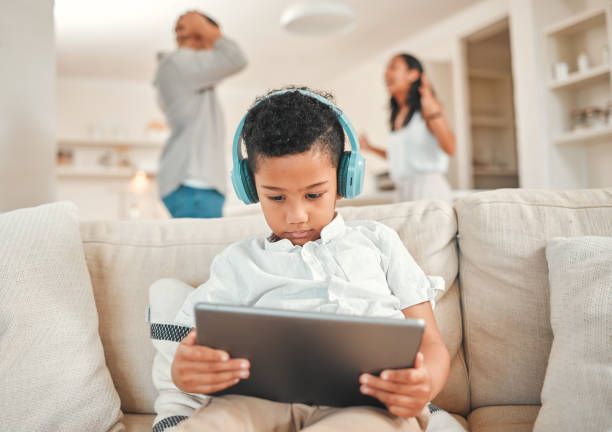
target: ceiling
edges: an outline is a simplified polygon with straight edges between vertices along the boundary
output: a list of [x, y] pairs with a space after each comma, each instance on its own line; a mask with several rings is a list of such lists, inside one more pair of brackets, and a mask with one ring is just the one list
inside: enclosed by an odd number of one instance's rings
[[332, 79], [392, 44], [408, 37], [480, 0], [344, 0], [354, 7], [357, 19], [356, 26], [351, 32], [335, 36], [317, 37], [296, 36], [281, 29], [279, 22], [283, 9], [296, 2], [285, 0], [107, 0], [101, 1], [55, 0], [55, 11], [57, 64], [59, 76], [140, 80], [151, 81], [154, 73], [156, 52], [174, 49], [173, 29], [176, 18], [187, 10], [197, 9], [208, 14], [221, 24], [222, 32], [239, 43], [249, 57], [249, 68], [232, 82], [239, 87], [249, 87], [256, 81], [258, 87], [272, 87], [284, 83], [302, 83]]

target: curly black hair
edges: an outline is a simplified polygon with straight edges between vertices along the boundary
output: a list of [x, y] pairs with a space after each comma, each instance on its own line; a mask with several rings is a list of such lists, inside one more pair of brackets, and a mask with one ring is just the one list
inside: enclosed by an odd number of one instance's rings
[[331, 94], [314, 91], [305, 87], [285, 87], [286, 93], [268, 96], [280, 90], [273, 90], [266, 95], [257, 99], [254, 105], [247, 114], [241, 135], [246, 147], [248, 163], [251, 170], [254, 174], [257, 169], [257, 161], [262, 157], [276, 157], [306, 152], [316, 146], [329, 153], [333, 166], [337, 168], [344, 149], [344, 131], [333, 108], [314, 98], [303, 94], [296, 90], [306, 90], [317, 94], [333, 102]]

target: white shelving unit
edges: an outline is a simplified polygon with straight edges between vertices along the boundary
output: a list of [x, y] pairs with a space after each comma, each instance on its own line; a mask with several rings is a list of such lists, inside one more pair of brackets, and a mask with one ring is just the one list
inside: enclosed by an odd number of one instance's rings
[[112, 148], [119, 148], [123, 147], [134, 148], [146, 148], [161, 149], [164, 145], [164, 140], [144, 140], [122, 139], [83, 138], [65, 138], [58, 141], [58, 147], [63, 148], [87, 147]]
[[567, 18], [566, 19], [547, 27], [544, 32], [548, 37], [558, 37], [582, 33], [596, 26], [606, 25], [605, 16], [607, 12], [605, 8], [599, 8], [592, 10], [586, 11]]
[[[57, 141], [58, 151], [63, 153], [64, 162], [59, 161], [56, 170], [59, 199], [70, 199], [78, 205], [82, 216], [88, 219], [97, 218], [105, 219], [162, 218], [169, 217], [157, 194], [156, 175], [157, 160], [164, 144], [163, 139], [140, 139], [63, 137]], [[138, 171], [144, 171], [144, 176]]]
[[[581, 188], [608, 187], [612, 178], [606, 166], [612, 155], [612, 126], [609, 115], [605, 118], [605, 113], [612, 103], [612, 24], [611, 19], [612, 3], [601, 1], [594, 1], [601, 6], [588, 10], [584, 10], [584, 4], [577, 2], [571, 3], [574, 13], [559, 21], [550, 25], [544, 29], [543, 34], [546, 63], [551, 67], [548, 73], [548, 101], [550, 138], [553, 145], [551, 149], [553, 159], [559, 168], [555, 174], [564, 183], [564, 187]], [[568, 74], [561, 81], [554, 76], [554, 65], [560, 62], [567, 63]], [[588, 66], [581, 69], [578, 66], [578, 57], [583, 54], [588, 57]], [[598, 113], [588, 119], [586, 112]]]
[[590, 144], [603, 141], [608, 141], [612, 140], [612, 127], [605, 127], [595, 128], [588, 130], [583, 130], [568, 132], [560, 135], [553, 140], [556, 145], [583, 144]]
[[510, 176], [517, 176], [519, 172], [515, 169], [493, 168], [479, 167], [474, 167], [474, 175], [487, 176], [503, 177]]
[[[82, 167], [59, 165], [57, 168], [56, 172], [59, 178], [89, 178], [112, 179], [112, 178], [119, 179], [129, 179], [133, 177], [137, 170], [132, 167], [98, 167], [94, 166], [90, 167]], [[148, 177], [156, 177], [156, 172], [145, 172]]]
[[474, 127], [502, 128], [507, 128], [512, 127], [511, 119], [508, 119], [507, 117], [499, 115], [473, 115], [471, 118], [471, 125]]
[[[544, 32], [548, 42], [548, 61], [551, 66], [558, 62], [565, 62], [570, 72], [567, 77], [561, 80], [551, 80], [549, 86], [553, 100], [553, 113], [561, 117], [553, 119], [557, 126], [553, 140], [557, 144], [579, 143], [608, 135], [605, 130], [589, 130], [589, 125], [584, 125], [585, 130], [572, 124], [572, 112], [594, 106], [604, 110], [612, 97], [610, 82], [612, 70], [604, 52], [604, 47], [612, 48], [610, 41], [610, 20], [608, 8], [599, 8], [574, 15], [548, 27]], [[577, 65], [577, 57], [581, 54], [586, 54], [590, 64], [588, 69], [580, 71]]]
[[[71, 138], [60, 138], [57, 143], [58, 151], [69, 152], [71, 156], [71, 163], [58, 165], [57, 173], [60, 178], [83, 177], [130, 178], [137, 169], [142, 169], [141, 163], [144, 159], [146, 166], [154, 165], [164, 144], [164, 140], [158, 139], [142, 140], [111, 138]], [[149, 175], [155, 175], [154, 169], [145, 169]], [[109, 160], [103, 162], [99, 160], [105, 155]]]
[[549, 87], [551, 90], [568, 89], [576, 88], [581, 86], [585, 86], [594, 82], [608, 80], [611, 70], [610, 65], [599, 65], [601, 66], [594, 67], [585, 72], [576, 72], [569, 74], [567, 78], [563, 80], [550, 82]]

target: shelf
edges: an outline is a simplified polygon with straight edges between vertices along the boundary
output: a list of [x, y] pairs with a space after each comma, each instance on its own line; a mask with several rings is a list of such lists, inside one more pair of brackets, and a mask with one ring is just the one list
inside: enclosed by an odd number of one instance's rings
[[497, 80], [506, 80], [511, 78], [511, 73], [509, 72], [499, 70], [471, 68], [467, 71], [470, 78], [492, 79]]
[[[132, 177], [136, 171], [136, 169], [131, 167], [85, 167], [63, 166], [57, 166], [56, 172], [58, 177], [63, 178], [122, 178], [127, 179]], [[152, 172], [147, 172], [147, 176], [155, 176], [156, 174]]]
[[517, 176], [519, 172], [515, 169], [498, 168], [494, 167], [493, 168], [485, 167], [475, 167], [473, 170], [473, 174], [476, 176], [501, 176], [499, 177]]
[[611, 70], [609, 65], [602, 65], [592, 68], [586, 72], [576, 72], [569, 74], [567, 78], [561, 81], [551, 82], [548, 87], [553, 90], [564, 89], [576, 87], [600, 80], [609, 79], [609, 75]]
[[474, 127], [504, 128], [511, 128], [512, 124], [511, 120], [505, 117], [500, 116], [484, 115], [475, 115], [471, 117], [471, 125]]
[[587, 144], [587, 143], [608, 138], [612, 140], [612, 127], [608, 126], [594, 129], [574, 132], [568, 132], [557, 137], [554, 141], [555, 145], [578, 144]]
[[572, 16], [545, 29], [544, 34], [550, 36], [563, 36], [588, 30], [599, 25], [605, 25], [606, 15], [606, 9], [595, 9], [597, 10], [588, 11], [584, 13]]
[[71, 138], [69, 139], [62, 139], [58, 140], [58, 147], [114, 147], [112, 148], [121, 147], [144, 148], [162, 148], [165, 142], [161, 140], [134, 140], [128, 139], [124, 140], [118, 139], [91, 139], [87, 138], [83, 139], [77, 139]]

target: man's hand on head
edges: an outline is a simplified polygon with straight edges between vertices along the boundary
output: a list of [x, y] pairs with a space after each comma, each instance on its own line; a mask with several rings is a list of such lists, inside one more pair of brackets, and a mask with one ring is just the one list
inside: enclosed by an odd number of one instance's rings
[[177, 43], [179, 47], [186, 47], [198, 50], [201, 49], [212, 49], [214, 43], [221, 35], [220, 28], [211, 23], [207, 18], [197, 11], [189, 11], [181, 16], [178, 20], [175, 29]]

